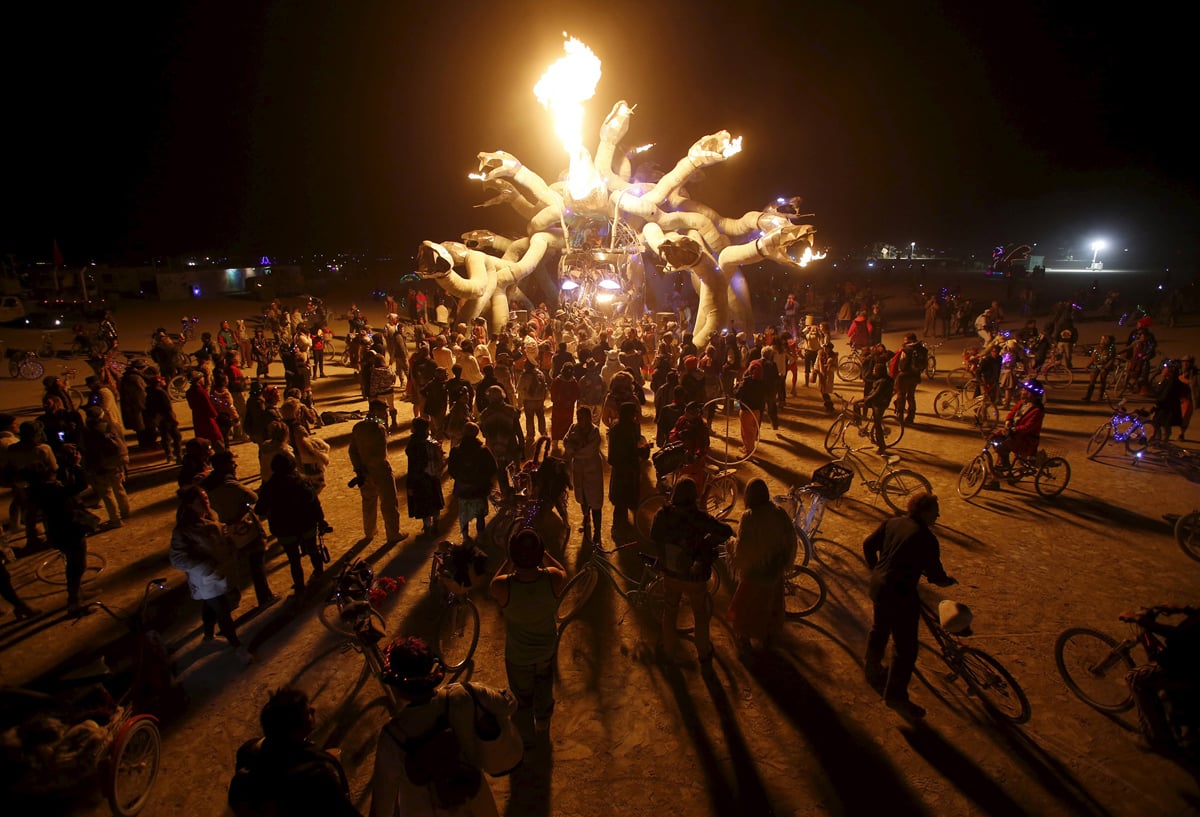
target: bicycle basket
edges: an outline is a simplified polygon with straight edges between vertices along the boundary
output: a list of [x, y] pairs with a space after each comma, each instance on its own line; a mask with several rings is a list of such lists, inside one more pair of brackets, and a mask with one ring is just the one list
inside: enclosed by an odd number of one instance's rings
[[655, 469], [657, 478], [661, 478], [678, 470], [688, 462], [688, 452], [683, 443], [671, 443], [655, 452], [651, 459]]
[[823, 493], [830, 498], [837, 498], [843, 495], [850, 489], [853, 478], [853, 471], [835, 462], [831, 462], [813, 471], [812, 482], [818, 485]]

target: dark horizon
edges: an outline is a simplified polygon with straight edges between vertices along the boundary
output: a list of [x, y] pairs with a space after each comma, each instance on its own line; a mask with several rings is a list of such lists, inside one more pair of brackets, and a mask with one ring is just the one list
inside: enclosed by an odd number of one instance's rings
[[1023, 242], [1080, 250], [1095, 236], [1160, 263], [1190, 263], [1200, 207], [1185, 107], [1142, 102], [1156, 86], [1189, 76], [1183, 27], [1166, 27], [1147, 12], [1089, 16], [1032, 2], [1011, 3], [996, 11], [934, 2], [834, 9], [766, 0], [749, 12], [672, 0], [649, 7], [616, 3], [603, 16], [529, 3], [524, 14], [369, 2], [334, 8], [268, 1], [221, 8], [195, 1], [137, 10], [83, 7], [61, 16], [53, 7], [6, 11], [13, 43], [3, 56], [12, 136], [0, 229], [0, 251], [25, 260], [48, 259], [56, 239], [67, 262], [207, 254], [255, 255], [350, 251], [409, 256], [422, 239], [447, 240], [476, 227], [514, 234], [523, 226], [509, 211], [472, 209], [487, 196], [468, 178], [479, 151], [505, 149], [551, 181], [567, 164], [531, 86], [561, 51], [563, 30], [587, 43], [603, 62], [603, 78], [587, 110], [584, 143], [593, 148], [600, 121], [618, 98], [638, 105], [626, 144], [657, 143], [648, 158], [666, 171], [698, 137], [723, 128], [746, 139], [743, 153], [712, 169], [690, 192], [728, 216], [759, 208], [778, 196], [800, 195], [818, 228], [818, 243], [839, 257], [875, 240], [983, 254], [996, 244]]

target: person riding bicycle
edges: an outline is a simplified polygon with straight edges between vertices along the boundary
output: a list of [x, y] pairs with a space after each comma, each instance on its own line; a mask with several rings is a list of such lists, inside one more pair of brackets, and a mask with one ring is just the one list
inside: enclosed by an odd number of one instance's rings
[[[1022, 394], [1020, 399], [1006, 418], [1003, 430], [992, 436], [992, 443], [1000, 462], [1000, 469], [1006, 473], [1011, 467], [1009, 453], [1014, 453], [1020, 457], [1036, 457], [1040, 442], [1040, 432], [1044, 420], [1045, 410], [1043, 401], [1044, 387], [1038, 379], [1031, 378], [1022, 384]], [[993, 489], [999, 487], [998, 481], [994, 480], [986, 486]]]
[[[1161, 605], [1123, 613], [1121, 619], [1132, 621], [1153, 636], [1161, 636], [1166, 642], [1149, 663], [1130, 672], [1126, 678], [1138, 710], [1138, 719], [1144, 736], [1152, 749], [1167, 749], [1177, 746], [1176, 729], [1183, 724], [1175, 719], [1184, 715], [1173, 707], [1174, 718], [1168, 716], [1165, 703], [1177, 704], [1190, 700], [1194, 701], [1200, 688], [1200, 608], [1175, 605]], [[1172, 617], [1181, 615], [1185, 618], [1173, 624], [1158, 622], [1159, 616]], [[1193, 734], [1188, 736], [1189, 741], [1195, 741]]]

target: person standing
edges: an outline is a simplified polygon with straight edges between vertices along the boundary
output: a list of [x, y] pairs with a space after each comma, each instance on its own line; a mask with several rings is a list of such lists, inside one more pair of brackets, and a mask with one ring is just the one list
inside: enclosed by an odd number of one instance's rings
[[[869, 591], [874, 607], [872, 626], [868, 638], [865, 660], [866, 681], [874, 688], [882, 692], [886, 704], [908, 719], [922, 718], [926, 711], [909, 699], [908, 689], [918, 652], [918, 629], [921, 605], [918, 586], [922, 574], [936, 586], [947, 587], [957, 582], [945, 572], [941, 562], [939, 541], [931, 529], [940, 515], [938, 499], [933, 494], [922, 493], [909, 499], [907, 515], [886, 520], [863, 542], [863, 554], [871, 573]], [[884, 668], [883, 659], [889, 639], [893, 644], [893, 659], [890, 669]]]
[[240, 642], [232, 615], [233, 605], [228, 577], [233, 559], [233, 552], [210, 505], [207, 493], [198, 485], [189, 485], [179, 492], [180, 501], [170, 545], [169, 558], [172, 566], [186, 574], [192, 598], [202, 602], [203, 639], [211, 642], [217, 629], [235, 650], [238, 658], [245, 666], [252, 663], [255, 656]]
[[364, 536], [370, 540], [376, 533], [378, 513], [383, 517], [387, 545], [391, 546], [407, 538], [400, 530], [399, 501], [394, 474], [387, 456], [387, 404], [379, 400], [372, 400], [368, 407], [368, 416], [353, 426], [349, 448], [349, 456], [361, 497]]
[[924, 324], [923, 337], [937, 337], [937, 326], [939, 313], [941, 305], [937, 293], [931, 292], [927, 297], [924, 303]]
[[766, 483], [761, 479], [753, 479], [747, 487], [745, 494], [746, 511], [740, 521], [737, 539], [728, 563], [731, 571], [737, 579], [737, 586], [726, 614], [742, 652], [748, 650], [756, 639], [766, 648], [782, 631], [784, 620], [784, 575], [794, 562], [797, 552], [797, 537], [792, 521], [784, 510], [772, 502]]
[[218, 410], [205, 386], [205, 374], [198, 370], [192, 373], [190, 386], [185, 395], [192, 416], [194, 437], [204, 439], [220, 447], [224, 438], [218, 420]]
[[618, 419], [609, 432], [608, 460], [610, 467], [609, 499], [614, 506], [613, 526], [630, 524], [630, 512], [636, 509], [640, 501], [640, 469], [644, 453], [648, 458], [649, 446], [643, 447], [638, 419], [639, 408], [636, 402], [621, 403], [618, 412]]
[[[272, 591], [266, 577], [264, 560], [266, 543], [261, 526], [254, 521], [254, 516], [246, 520], [258, 498], [256, 493], [243, 485], [236, 475], [237, 462], [233, 452], [227, 450], [214, 453], [211, 473], [201, 482], [208, 495], [211, 506], [235, 550], [236, 557], [247, 570], [255, 591], [257, 606], [263, 609], [280, 599]], [[238, 525], [245, 521], [253, 524]]]
[[526, 529], [513, 536], [508, 545], [509, 554], [491, 582], [489, 592], [500, 608], [505, 622], [505, 663], [508, 685], [522, 708], [532, 709], [534, 729], [539, 735], [548, 732], [555, 702], [553, 692], [554, 672], [558, 638], [556, 614], [559, 596], [566, 583], [566, 573], [563, 567], [545, 548], [541, 539], [533, 529]]
[[296, 458], [289, 453], [277, 453], [271, 463], [271, 477], [263, 482], [254, 510], [257, 515], [267, 518], [271, 531], [287, 556], [293, 583], [293, 591], [297, 596], [304, 590], [305, 582], [301, 558], [303, 554], [309, 557], [314, 579], [324, 573], [324, 558], [318, 547], [318, 531], [331, 532], [332, 528], [326, 523], [322, 506], [316, 493], [297, 471]]
[[494, 455], [497, 463], [499, 483], [502, 492], [506, 495], [512, 493], [508, 475], [508, 465], [515, 461], [519, 462], [524, 450], [525, 440], [521, 429], [520, 416], [516, 409], [505, 402], [505, 392], [501, 386], [492, 386], [487, 389], [488, 406], [480, 413], [478, 423], [488, 448]]
[[576, 412], [577, 422], [570, 427], [564, 439], [565, 456], [572, 468], [572, 480], [576, 500], [581, 508], [583, 536], [582, 547], [601, 542], [602, 536], [602, 511], [604, 499], [603, 482], [603, 458], [601, 452], [601, 432], [594, 423], [591, 409], [581, 405]]
[[697, 483], [686, 477], [676, 483], [669, 502], [656, 513], [651, 526], [650, 538], [663, 555], [660, 564], [662, 570], [665, 602], [662, 623], [661, 647], [665, 660], [679, 661], [678, 609], [682, 596], [686, 595], [693, 610], [695, 642], [699, 660], [703, 665], [712, 661], [713, 650], [709, 637], [711, 602], [708, 596], [707, 585], [719, 545], [733, 536], [733, 528], [699, 509]]
[[88, 487], [78, 451], [73, 445], [67, 444], [60, 451], [60, 458], [53, 471], [40, 464], [27, 470], [28, 492], [31, 502], [42, 512], [48, 542], [63, 554], [65, 561], [65, 573], [67, 588], [67, 611], [70, 616], [81, 615], [85, 609], [81, 605], [81, 584], [86, 565], [87, 550], [86, 539], [87, 531], [77, 522], [75, 512], [83, 507], [79, 495]]
[[916, 404], [915, 395], [927, 358], [923, 356], [918, 348], [923, 346], [913, 331], [904, 335], [904, 343], [895, 355], [893, 367], [893, 376], [895, 396], [894, 409], [896, 417], [908, 426], [915, 421]]
[[472, 520], [476, 521], [477, 540], [482, 541], [486, 522], [489, 495], [498, 469], [496, 460], [491, 451], [479, 440], [480, 428], [473, 422], [468, 422], [464, 427], [461, 440], [450, 452], [447, 464], [447, 472], [454, 481], [453, 492], [458, 501], [458, 514], [461, 537], [465, 544], [469, 539], [469, 525]]
[[122, 455], [122, 446], [115, 433], [110, 427], [99, 407], [94, 405], [87, 408], [85, 425], [81, 437], [81, 452], [87, 477], [98, 499], [104, 504], [108, 517], [106, 529], [119, 528], [131, 512], [129, 499], [124, 486], [125, 461]]
[[551, 384], [550, 393], [552, 404], [550, 429], [552, 439], [556, 445], [562, 441], [572, 424], [572, 419], [575, 414], [575, 408], [580, 396], [580, 386], [575, 376], [573, 363], [567, 362], [562, 364], [560, 371]]
[[443, 464], [442, 450], [439, 444], [430, 438], [430, 421], [424, 417], [417, 417], [412, 421], [410, 438], [405, 449], [408, 467], [406, 481], [408, 517], [422, 520], [424, 536], [437, 533], [437, 517], [444, 507], [441, 483]]
[[546, 375], [537, 365], [526, 360], [525, 365], [517, 384], [518, 396], [522, 403], [525, 419], [525, 436], [527, 440], [534, 438], [534, 425], [535, 417], [539, 434], [544, 437], [547, 431], [545, 415], [545, 401], [548, 394], [548, 387]]

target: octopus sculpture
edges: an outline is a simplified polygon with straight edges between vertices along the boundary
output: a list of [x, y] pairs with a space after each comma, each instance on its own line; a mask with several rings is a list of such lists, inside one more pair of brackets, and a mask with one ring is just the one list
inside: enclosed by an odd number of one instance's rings
[[[723, 162], [740, 151], [740, 142], [724, 130], [698, 139], [670, 171], [653, 183], [633, 181], [631, 155], [618, 150], [635, 110], [623, 100], [615, 104], [601, 126], [595, 157], [580, 174], [573, 158], [570, 175], [551, 185], [506, 151], [480, 152], [478, 178], [494, 196], [479, 206], [509, 204], [527, 223], [525, 237], [511, 239], [483, 229], [462, 234], [461, 241], [423, 242], [418, 252], [418, 276], [431, 279], [460, 300], [459, 317], [466, 322], [485, 315], [494, 331], [508, 323], [510, 299], [523, 298], [521, 283], [557, 257], [557, 291], [568, 279], [586, 290], [598, 283], [630, 293], [645, 292], [647, 251], [657, 258], [662, 271], [688, 271], [699, 300], [692, 336], [699, 346], [720, 329], [753, 327], [749, 288], [742, 267], [768, 259], [798, 269], [812, 260], [814, 229], [799, 212], [799, 199], [782, 200], [732, 219], [688, 195], [686, 184], [701, 170]], [[627, 308], [643, 308], [635, 297]]]

